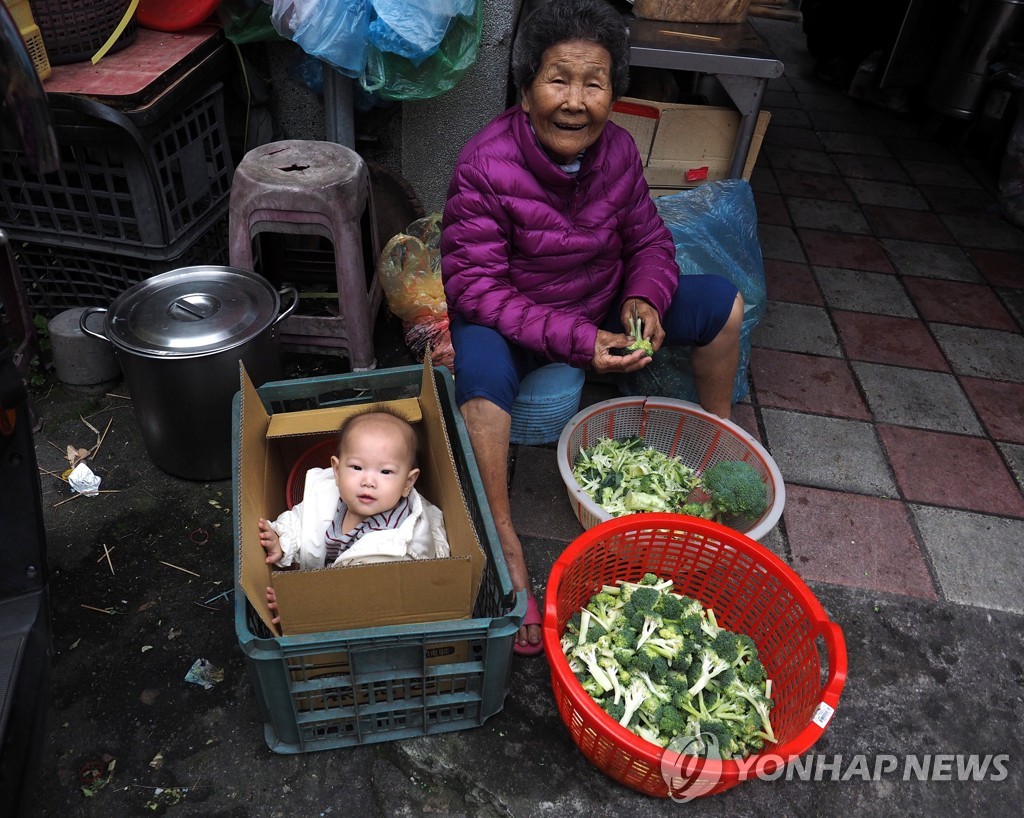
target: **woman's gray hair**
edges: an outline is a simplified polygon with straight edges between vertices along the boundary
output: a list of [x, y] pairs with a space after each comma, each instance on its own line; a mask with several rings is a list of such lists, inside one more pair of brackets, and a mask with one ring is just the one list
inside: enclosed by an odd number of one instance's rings
[[531, 85], [540, 69], [543, 55], [548, 48], [563, 42], [574, 40], [592, 41], [604, 47], [611, 56], [611, 79], [613, 100], [623, 96], [629, 85], [629, 46], [626, 25], [622, 15], [606, 0], [548, 0], [533, 11], [526, 19], [517, 37], [512, 54], [512, 76], [519, 95]]

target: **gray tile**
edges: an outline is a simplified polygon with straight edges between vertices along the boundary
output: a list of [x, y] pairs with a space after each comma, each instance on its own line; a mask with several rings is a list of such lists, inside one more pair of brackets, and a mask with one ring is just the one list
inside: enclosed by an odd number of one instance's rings
[[762, 149], [769, 159], [773, 168], [777, 170], [789, 170], [819, 173], [836, 174], [837, 170], [830, 157], [819, 149], [813, 150], [802, 148], [770, 145], [766, 145]]
[[811, 110], [811, 117], [815, 129], [825, 134], [841, 136], [865, 136], [873, 133], [873, 126], [855, 109], [840, 111], [821, 109]]
[[768, 134], [777, 127], [795, 127], [809, 130], [810, 123], [810, 119], [807, 113], [801, 108], [777, 108], [771, 110], [771, 126], [768, 130]]
[[807, 92], [798, 94], [798, 98], [803, 107], [810, 111], [826, 111], [855, 114], [859, 111], [859, 106], [847, 96], [834, 93]]
[[996, 293], [1008, 310], [1014, 317], [1021, 326], [1024, 326], [1024, 289], [1019, 290], [996, 288]]
[[1024, 336], [1018, 333], [934, 323], [929, 325], [941, 349], [957, 374], [1009, 381], [1024, 382]]
[[828, 304], [832, 308], [885, 315], [916, 318], [918, 314], [897, 276], [831, 267], [813, 267], [814, 271]]
[[916, 428], [983, 436], [983, 430], [969, 401], [954, 376], [944, 373], [861, 362], [852, 362], [852, 366], [860, 382], [869, 406], [877, 421]]
[[883, 140], [876, 136], [860, 133], [840, 132], [831, 131], [818, 134], [829, 153], [845, 153], [876, 156], [889, 156], [891, 153]]
[[763, 258], [800, 263], [806, 263], [806, 255], [795, 232], [792, 228], [780, 225], [759, 224], [757, 229]]
[[980, 187], [979, 183], [971, 173], [960, 164], [920, 161], [905, 159], [902, 164], [913, 181], [917, 185], [934, 185], [969, 189]]
[[982, 281], [981, 277], [974, 265], [959, 247], [889, 238], [880, 240], [900, 274], [965, 281]]
[[1018, 228], [998, 218], [990, 218], [982, 216], [958, 215], [953, 214], [940, 216], [944, 223], [960, 244], [970, 247], [1017, 252], [1024, 252], [1024, 233]]
[[897, 489], [872, 424], [766, 408], [762, 412], [769, 449], [786, 482], [890, 498], [897, 498]]
[[561, 478], [556, 459], [556, 448], [519, 445], [515, 449], [515, 466], [510, 489], [511, 514], [516, 531], [521, 537], [528, 536], [569, 541], [580, 535], [583, 530], [571, 507], [565, 483]]
[[1024, 539], [1024, 521], [927, 506], [912, 505], [910, 507], [933, 566], [942, 592], [947, 599], [962, 604], [1015, 612], [1024, 612], [1024, 549], [1020, 546]]
[[893, 182], [864, 179], [848, 179], [847, 183], [859, 203], [863, 204], [878, 205], [914, 210], [928, 210], [927, 200], [912, 186]]
[[753, 346], [834, 357], [842, 357], [837, 337], [825, 309], [808, 305], [768, 300], [764, 317], [751, 333], [751, 342]]
[[892, 182], [908, 182], [909, 178], [898, 161], [892, 157], [878, 156], [863, 156], [851, 154], [838, 154], [833, 158], [840, 171], [847, 179], [873, 179]]
[[789, 196], [786, 200], [793, 222], [798, 227], [827, 230], [846, 233], [869, 234], [871, 229], [859, 206], [851, 202], [840, 202]]
[[998, 443], [997, 446], [1001, 451], [1006, 460], [1015, 479], [1023, 492], [1024, 490], [1024, 445], [1005, 443]]

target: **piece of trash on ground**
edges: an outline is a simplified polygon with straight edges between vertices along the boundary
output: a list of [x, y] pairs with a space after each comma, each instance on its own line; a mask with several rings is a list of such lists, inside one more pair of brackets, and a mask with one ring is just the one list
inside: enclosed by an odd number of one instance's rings
[[223, 669], [215, 667], [209, 660], [203, 659], [197, 659], [186, 675], [185, 681], [203, 686], [205, 689], [209, 690], [216, 684], [223, 681], [225, 673]]
[[111, 779], [116, 763], [116, 758], [106, 756], [102, 759], [97, 759], [86, 762], [79, 770], [78, 778], [82, 793], [87, 797], [93, 797], [100, 790], [108, 784]]
[[101, 478], [93, 473], [91, 469], [84, 463], [79, 463], [72, 471], [68, 477], [68, 481], [73, 491], [88, 496], [94, 496], [98, 494]]

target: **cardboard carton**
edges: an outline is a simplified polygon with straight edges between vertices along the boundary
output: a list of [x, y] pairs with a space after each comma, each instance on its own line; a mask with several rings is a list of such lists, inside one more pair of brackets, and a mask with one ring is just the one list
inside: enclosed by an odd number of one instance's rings
[[[654, 197], [693, 188], [707, 181], [715, 181], [727, 178], [741, 117], [738, 111], [712, 106], [668, 103], [624, 97], [615, 102], [611, 120], [631, 132], [644, 163], [644, 175]], [[749, 181], [770, 119], [770, 112], [760, 111], [741, 177]]]
[[[258, 532], [257, 518], [275, 519], [285, 508], [285, 485], [292, 466], [309, 447], [335, 434], [344, 418], [367, 407], [362, 403], [302, 411], [269, 413], [242, 365], [240, 374], [239, 469], [236, 503], [239, 515], [239, 582], [253, 608], [271, 632], [290, 635], [470, 618], [487, 561], [470, 515], [455, 463], [428, 357], [418, 397], [383, 401], [411, 421], [421, 438], [421, 473], [416, 485], [421, 494], [441, 509], [451, 549], [450, 558], [386, 563], [303, 571], [272, 570], [266, 563]], [[265, 591], [269, 584], [275, 589], [281, 620], [280, 627], [272, 624]]]

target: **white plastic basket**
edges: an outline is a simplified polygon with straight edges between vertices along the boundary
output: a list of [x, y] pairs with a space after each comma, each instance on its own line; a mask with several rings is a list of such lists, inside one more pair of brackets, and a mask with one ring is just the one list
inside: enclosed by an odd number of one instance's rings
[[723, 524], [757, 541], [779, 522], [785, 503], [785, 487], [780, 471], [771, 456], [758, 442], [739, 426], [709, 413], [696, 404], [671, 398], [633, 396], [613, 399], [588, 406], [577, 413], [562, 430], [557, 446], [557, 457], [560, 474], [566, 486], [571, 506], [585, 530], [613, 517], [586, 494], [572, 475], [573, 465], [580, 451], [593, 445], [602, 438], [619, 439], [641, 436], [647, 445], [679, 460], [700, 474], [719, 461], [747, 461], [764, 479], [767, 489], [768, 507], [759, 518], [752, 520], [734, 518], [722, 520]]

